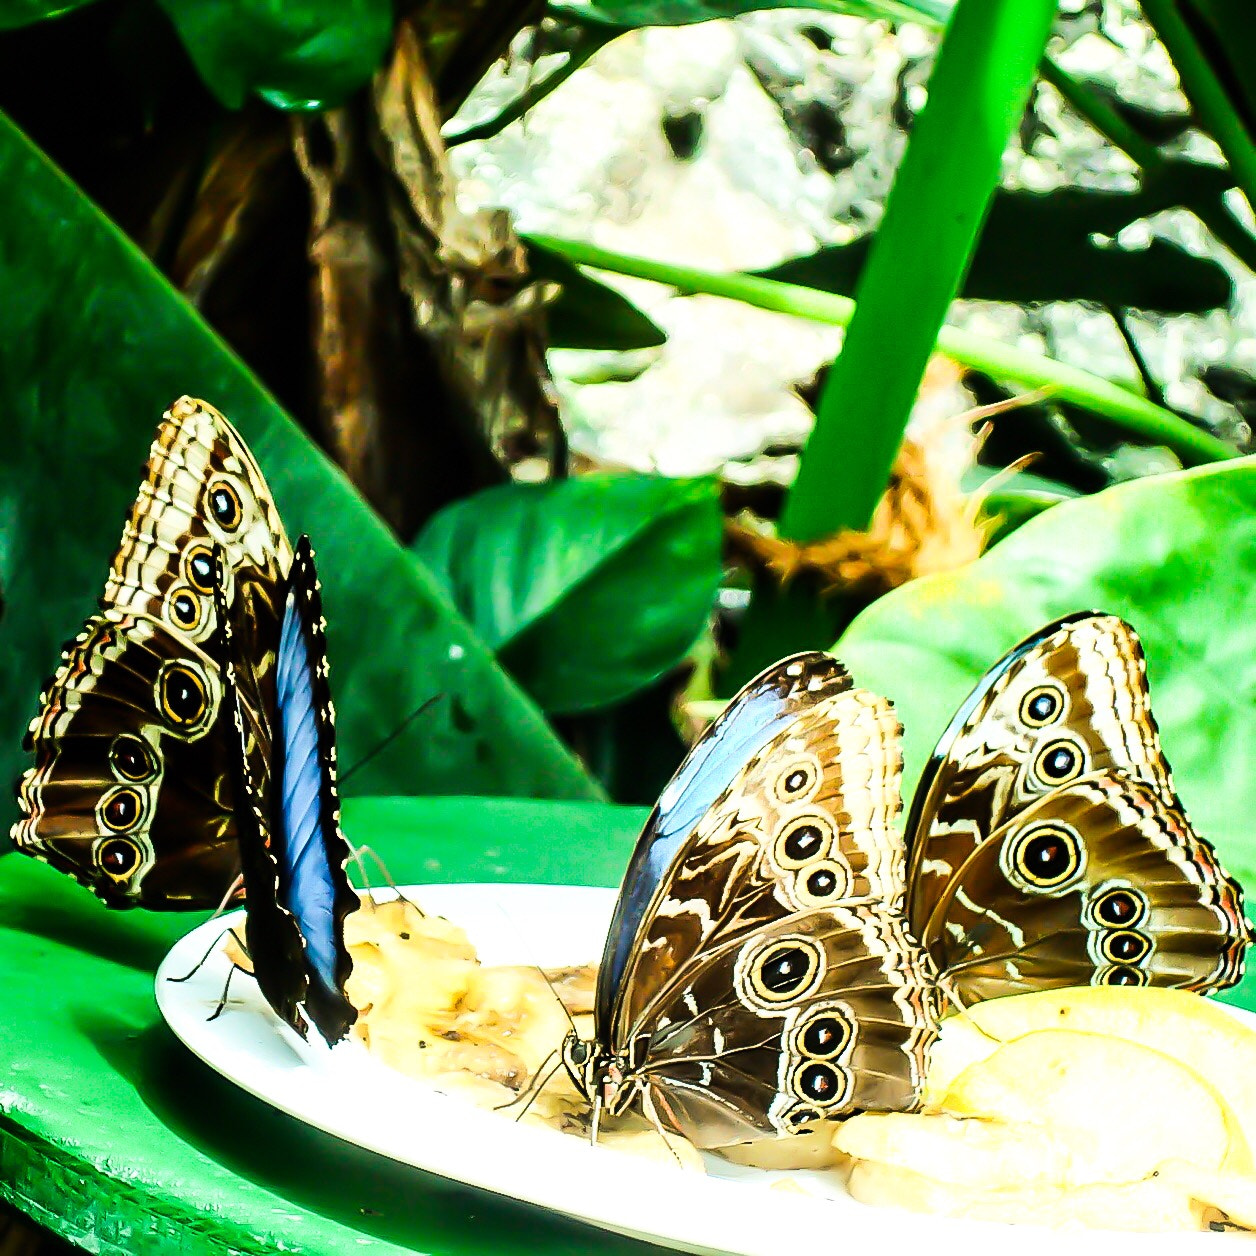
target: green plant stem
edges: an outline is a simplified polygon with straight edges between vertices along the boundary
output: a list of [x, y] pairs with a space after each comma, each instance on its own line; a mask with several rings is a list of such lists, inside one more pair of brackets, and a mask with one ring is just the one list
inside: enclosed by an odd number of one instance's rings
[[[1142, 136], [1092, 87], [1075, 79], [1047, 56], [1041, 64], [1042, 77], [1054, 87], [1072, 108], [1111, 143], [1126, 153], [1150, 178], [1167, 171], [1176, 159], [1167, 158], [1156, 145]], [[1200, 199], [1188, 206], [1219, 240], [1252, 272], [1256, 274], [1256, 240], [1219, 196]]]
[[1235, 110], [1202, 49], [1179, 11], [1176, 0], [1141, 0], [1144, 14], [1156, 31], [1169, 53], [1183, 89], [1203, 125], [1216, 141], [1225, 155], [1232, 174], [1252, 207], [1256, 211], [1256, 146], [1242, 119]]
[[[956, 328], [943, 327], [937, 338], [937, 349], [970, 368], [1019, 384], [1052, 389], [1052, 395], [1076, 404], [1109, 421], [1118, 431], [1170, 447], [1189, 466], [1235, 457], [1235, 451], [1223, 441], [1132, 392], [1092, 374], [1038, 354]], [[738, 300], [756, 307], [831, 325], [848, 326], [856, 304], [849, 298], [800, 286], [738, 273], [722, 273], [637, 257], [586, 243], [544, 235], [528, 237], [578, 264], [666, 284], [687, 295], [702, 294]]]
[[445, 138], [446, 148], [474, 141], [486, 140], [495, 136], [546, 98], [622, 31], [617, 28], [606, 30], [589, 27], [583, 31], [579, 41], [569, 52], [566, 60], [545, 77], [532, 84], [490, 118], [467, 127]]

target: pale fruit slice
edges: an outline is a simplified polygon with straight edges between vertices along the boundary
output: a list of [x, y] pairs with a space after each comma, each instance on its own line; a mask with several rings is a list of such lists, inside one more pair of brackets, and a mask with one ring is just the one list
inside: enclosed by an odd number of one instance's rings
[[1150, 1176], [1160, 1162], [1177, 1157], [1207, 1170], [1221, 1167], [1230, 1149], [1232, 1123], [1218, 1094], [1187, 1066], [1160, 1052], [1123, 1039], [1067, 1030], [1046, 1030], [1017, 1038], [961, 1073], [949, 1087], [942, 1104], [951, 1113], [1046, 1127], [1063, 1140], [1070, 1154], [1060, 1186], [1094, 1183], [1131, 1183]]
[[1161, 1165], [1159, 1175], [1164, 1180], [1187, 1191], [1198, 1204], [1221, 1215], [1218, 1219], [1241, 1228], [1256, 1229], [1256, 1175], [1223, 1171], [1205, 1171], [1185, 1161], [1175, 1160]]
[[986, 1190], [954, 1186], [911, 1171], [873, 1161], [860, 1161], [852, 1168], [847, 1188], [854, 1198], [868, 1204], [899, 1207], [974, 1220], [1054, 1227], [1075, 1226], [1146, 1232], [1197, 1231], [1204, 1226], [1204, 1212], [1185, 1185], [1156, 1177], [1133, 1183], [1062, 1188], [1041, 1186], [1030, 1190]]
[[1069, 1179], [1073, 1159], [1083, 1151], [1083, 1139], [1072, 1130], [1058, 1134], [1053, 1129], [1027, 1125], [1010, 1125], [1002, 1121], [945, 1114], [863, 1113], [841, 1123], [834, 1136], [834, 1149], [860, 1161], [873, 1161], [899, 1167], [938, 1182], [980, 1190], [1027, 1188], [1038, 1184], [1059, 1185]]
[[957, 1076], [977, 1060], [990, 1056], [1002, 1043], [1041, 1029], [1065, 1029], [1102, 1034], [1147, 1046], [1186, 1063], [1217, 1091], [1233, 1112], [1249, 1142], [1256, 1141], [1256, 1034], [1217, 1004], [1191, 992], [1153, 987], [1103, 986], [1048, 990], [982, 1002], [943, 1023], [941, 1036], [933, 1051], [924, 1094], [924, 1106], [937, 1106]]

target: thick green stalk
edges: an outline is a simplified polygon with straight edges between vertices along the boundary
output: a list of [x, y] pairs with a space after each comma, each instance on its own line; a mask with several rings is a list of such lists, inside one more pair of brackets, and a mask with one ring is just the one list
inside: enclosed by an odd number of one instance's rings
[[917, 118], [855, 294], [856, 310], [819, 402], [814, 426], [780, 520], [781, 535], [807, 542], [846, 528], [866, 529], [887, 484], [929, 356], [967, 268], [999, 175], [1003, 154], [1035, 78], [1055, 12], [1055, 0], [959, 0], [928, 83], [928, 100]]
[[1177, 0], [1141, 0], [1144, 13], [1168, 51], [1182, 87], [1203, 126], [1214, 138], [1225, 155], [1231, 171], [1251, 206], [1256, 210], [1256, 143], [1230, 101], [1225, 89], [1179, 10]]
[[[937, 349], [963, 364], [1012, 383], [1050, 389], [1052, 396], [1078, 405], [1109, 421], [1119, 433], [1164, 444], [1190, 466], [1236, 456], [1229, 445], [1171, 412], [1118, 385], [1054, 359], [955, 328], [943, 327], [937, 335]], [[637, 257], [579, 241], [539, 235], [528, 238], [578, 264], [667, 284], [686, 294], [714, 295], [826, 324], [848, 326], [856, 305], [850, 298], [755, 276], [716, 272]]]

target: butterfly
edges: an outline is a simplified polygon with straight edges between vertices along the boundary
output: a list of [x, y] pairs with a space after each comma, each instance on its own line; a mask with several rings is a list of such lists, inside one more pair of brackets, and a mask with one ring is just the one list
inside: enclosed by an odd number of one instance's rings
[[569, 1034], [562, 1049], [566, 1069], [599, 1118], [638, 1105], [652, 1119], [706, 1148], [798, 1133], [854, 1112], [914, 1108], [944, 1003], [1070, 984], [1164, 984], [1206, 991], [1238, 981], [1249, 936], [1240, 890], [1190, 824], [1174, 793], [1150, 710], [1143, 655], [1134, 630], [1115, 617], [1090, 612], [1052, 624], [1013, 650], [987, 673], [946, 730], [916, 793], [903, 838], [898, 835], [901, 729], [887, 700], [855, 686], [839, 662], [823, 652], [796, 655], [769, 668], [741, 691], [692, 749], [646, 822], [624, 877], [599, 969], [593, 1041]]
[[26, 736], [36, 760], [17, 785], [21, 817], [11, 830], [17, 848], [80, 880], [110, 907], [172, 909], [219, 906], [242, 874], [248, 911], [247, 940], [258, 980], [277, 1012], [302, 1033], [308, 1029], [300, 1004], [333, 1035], [352, 1014], [342, 989], [348, 961], [338, 925], [356, 902], [343, 868], [350, 852], [339, 830], [333, 724], [317, 581], [307, 538], [293, 552], [261, 471], [242, 439], [224, 417], [205, 403], [183, 397], [166, 413], [150, 451], [146, 477], [130, 512], [99, 608], [65, 651]]
[[905, 832], [908, 849], [908, 917], [912, 931], [963, 1003], [1043, 987], [1081, 984], [1164, 985], [1203, 991], [1228, 987], [1240, 980], [1249, 933], [1240, 885], [1226, 875], [1211, 844], [1194, 830], [1175, 791], [1150, 705], [1145, 657], [1136, 631], [1118, 617], [1089, 611], [1050, 624], [1012, 650], [987, 673], [945, 730], [917, 788]]

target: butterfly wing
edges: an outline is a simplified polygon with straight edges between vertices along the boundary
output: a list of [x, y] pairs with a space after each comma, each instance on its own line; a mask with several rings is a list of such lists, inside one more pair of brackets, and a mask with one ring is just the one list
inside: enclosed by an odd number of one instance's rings
[[[207, 648], [214, 630], [212, 546], [224, 548], [229, 584], [246, 577], [260, 588], [278, 588], [292, 553], [262, 476], [243, 442], [220, 414], [185, 397], [168, 411], [151, 448], [145, 481], [128, 518], [101, 606], [63, 656], [26, 738], [36, 760], [17, 786], [21, 817], [11, 832], [18, 848], [83, 881], [111, 907], [190, 908], [217, 905], [238, 872], [216, 665]], [[277, 612], [265, 630], [278, 635]]]
[[625, 971], [644, 921], [679, 850], [741, 770], [747, 759], [806, 709], [825, 696], [851, 688], [850, 679], [837, 661], [827, 654], [813, 652], [785, 658], [746, 685], [700, 737], [662, 793], [639, 838], [624, 877], [599, 970], [595, 1007], [599, 1025], [608, 1027], [615, 1015], [616, 994], [626, 988]]
[[324, 620], [312, 553], [307, 536], [298, 541], [283, 602], [282, 626], [274, 659], [275, 699], [272, 706], [258, 695], [259, 653], [248, 641], [254, 626], [253, 585], [242, 581], [237, 602], [228, 610], [225, 587], [218, 589], [225, 701], [235, 730], [231, 771], [239, 804], [238, 832], [248, 911], [246, 927], [248, 950], [259, 987], [278, 1015], [305, 1037], [309, 1019], [330, 1044], [340, 1040], [357, 1017], [343, 990], [352, 966], [343, 935], [344, 920], [359, 904], [345, 870], [351, 851], [340, 830], [333, 709], [328, 682]]
[[[1150, 706], [1144, 656], [1135, 630], [1118, 618], [1091, 612], [1053, 623], [1009, 653], [982, 680], [948, 727], [920, 783], [908, 823], [908, 916], [911, 927], [941, 969], [970, 964], [953, 974], [960, 995], [983, 998], [1024, 989], [1028, 972], [1035, 986], [1111, 979], [1114, 970], [1101, 958], [1082, 964], [1078, 956], [1090, 953], [1095, 930], [1082, 919], [1093, 885], [1067, 881], [1036, 886], [1031, 893], [999, 856], [1027, 825], [1063, 825], [1060, 850], [1071, 849], [1073, 831], [1081, 844], [1080, 865], [1096, 869], [1131, 860], [1146, 880], [1138, 885], [1156, 929], [1200, 953], [1200, 962], [1187, 967], [1155, 963], [1141, 970], [1156, 984], [1222, 985], [1237, 979], [1247, 935], [1239, 887], [1223, 873], [1211, 848], [1190, 826], [1176, 797]], [[978, 963], [974, 948], [1004, 956], [1001, 978], [993, 961]], [[1034, 962], [1007, 958], [1028, 946]], [[1058, 897], [1057, 914], [1043, 912]], [[1046, 841], [1027, 847], [1043, 853]], [[1191, 869], [1184, 882], [1178, 866]]]
[[1082, 778], [1041, 797], [998, 829], [956, 870], [934, 912], [927, 942], [931, 954], [963, 1001], [1055, 986], [1093, 984], [1167, 985], [1202, 991], [1232, 985], [1241, 977], [1247, 936], [1240, 887], [1224, 874], [1210, 846], [1193, 830], [1182, 808], [1147, 781], [1104, 771]]
[[917, 1104], [937, 1020], [931, 968], [905, 930], [900, 913], [875, 903], [860, 903], [786, 916], [740, 939], [701, 955], [682, 980], [670, 984], [661, 1003], [642, 1071], [654, 1107], [669, 1124], [706, 1148], [801, 1132], [817, 1122], [868, 1110], [908, 1111]]
[[[777, 665], [745, 693], [776, 688], [782, 673], [795, 682], [796, 710], [745, 756], [725, 787], [673, 846], [671, 861], [656, 883], [631, 947], [609, 1024], [597, 1023], [604, 1051], [630, 1061], [662, 1114], [689, 1137], [709, 1146], [786, 1133], [828, 1116], [869, 1108], [912, 1106], [937, 1024], [928, 965], [902, 926], [905, 859], [894, 825], [899, 812], [899, 727], [887, 700], [852, 687], [844, 671], [828, 655], [807, 655]], [[782, 963], [796, 970], [776, 977], [779, 998], [763, 994], [762, 966]], [[842, 1034], [841, 1052], [823, 1045], [808, 1053], [801, 1045], [814, 1021], [821, 1038]], [[812, 1091], [798, 1091], [803, 1068]], [[658, 828], [647, 826], [642, 841], [652, 841]], [[793, 980], [810, 963], [810, 978]], [[729, 719], [745, 718], [734, 703]]]

